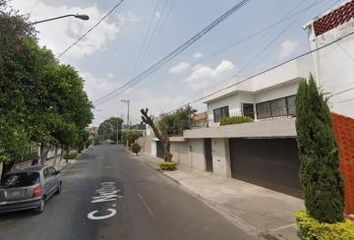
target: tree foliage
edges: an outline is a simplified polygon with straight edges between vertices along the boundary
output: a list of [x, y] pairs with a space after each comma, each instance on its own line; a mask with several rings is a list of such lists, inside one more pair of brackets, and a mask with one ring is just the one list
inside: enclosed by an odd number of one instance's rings
[[331, 123], [330, 111], [323, 96], [318, 90], [315, 82], [311, 76], [308, 83], [304, 80], [300, 83], [296, 99], [296, 108], [297, 116], [296, 123], [298, 151], [301, 164], [300, 175], [300, 179], [304, 189], [305, 200], [305, 204], [308, 214], [321, 222], [332, 223], [343, 221], [344, 202], [343, 195], [343, 185], [339, 169], [339, 160], [337, 147], [335, 138]]
[[[1, 6], [0, 11], [0, 87], [1, 91], [0, 100], [0, 120], [5, 130], [0, 132], [0, 160], [11, 167], [15, 161], [19, 159], [30, 142], [36, 143], [41, 147], [42, 161], [46, 158], [47, 149], [52, 145], [68, 148], [80, 145], [87, 139], [87, 134], [83, 132], [93, 118], [92, 106], [83, 88], [83, 80], [74, 68], [59, 63], [49, 49], [39, 46], [32, 26], [27, 23], [27, 18], [13, 10]], [[6, 4], [6, 1], [0, 2]]]
[[172, 136], [179, 135], [183, 135], [183, 131], [189, 129], [191, 129], [192, 125], [193, 117], [196, 112], [197, 111], [190, 106], [186, 106], [186, 107], [179, 108], [176, 112], [169, 114], [162, 114], [158, 122], [158, 127], [162, 132], [166, 132], [167, 135]]
[[109, 117], [111, 118], [107, 119], [99, 125], [97, 132], [101, 136], [105, 139], [110, 139], [114, 141], [116, 141], [117, 135], [117, 131], [119, 131], [119, 135], [120, 135], [122, 127], [123, 121], [121, 118], [115, 117]]

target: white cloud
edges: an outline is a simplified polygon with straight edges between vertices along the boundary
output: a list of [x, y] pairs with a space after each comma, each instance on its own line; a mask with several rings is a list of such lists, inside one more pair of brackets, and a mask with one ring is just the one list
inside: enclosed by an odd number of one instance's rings
[[235, 67], [233, 63], [227, 60], [222, 60], [221, 63], [214, 68], [208, 66], [202, 65], [196, 65], [196, 66], [192, 68], [192, 72], [190, 76], [185, 79], [184, 82], [188, 83], [192, 88], [196, 89], [200, 89], [205, 88], [217, 82], [219, 82], [232, 77], [233, 75], [233, 71]]
[[281, 44], [281, 49], [279, 54], [278, 57], [280, 60], [285, 58], [291, 55], [295, 51], [298, 46], [298, 43], [293, 41], [287, 40]]
[[[101, 19], [105, 12], [99, 10], [96, 5], [86, 8], [74, 7], [70, 7], [66, 5], [56, 6], [52, 6], [40, 0], [13, 0], [12, 5], [22, 13], [31, 15], [30, 20], [32, 21], [39, 20], [61, 15], [64, 13], [80, 13], [89, 15], [90, 19], [87, 21], [71, 18], [66, 18], [46, 23], [37, 24], [35, 29], [39, 30], [39, 38], [40, 44], [48, 46], [51, 49], [57, 54], [61, 53], [65, 49], [76, 40], [92, 26]], [[126, 15], [118, 14], [115, 21], [110, 21], [108, 17], [97, 27], [66, 54], [66, 56], [77, 59], [91, 54], [97, 51], [104, 50], [107, 48], [107, 43], [116, 39], [122, 28], [125, 25], [129, 22], [134, 22], [139, 20], [129, 11]]]
[[84, 79], [85, 83], [84, 87], [89, 97], [92, 101], [106, 94], [119, 86], [118, 82], [117, 82], [104, 78], [97, 76], [90, 72], [81, 70], [79, 72], [81, 77]]
[[197, 53], [193, 54], [193, 58], [199, 58], [203, 56], [204, 56], [204, 54], [200, 52], [195, 52]]
[[169, 73], [176, 74], [180, 74], [185, 72], [189, 70], [191, 66], [189, 63], [185, 62], [181, 62], [171, 68], [169, 71]]
[[158, 11], [155, 12], [155, 17], [159, 19], [161, 16], [160, 12]]
[[107, 73], [107, 78], [111, 78], [111, 79], [115, 77], [116, 76], [112, 73]]

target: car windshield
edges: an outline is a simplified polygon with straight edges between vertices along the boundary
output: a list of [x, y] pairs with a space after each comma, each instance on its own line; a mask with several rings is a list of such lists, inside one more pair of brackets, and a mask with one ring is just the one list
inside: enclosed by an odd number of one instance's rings
[[21, 173], [11, 173], [6, 175], [2, 184], [0, 185], [4, 188], [11, 188], [24, 187], [31, 186], [39, 182], [39, 173], [35, 172], [25, 172]]

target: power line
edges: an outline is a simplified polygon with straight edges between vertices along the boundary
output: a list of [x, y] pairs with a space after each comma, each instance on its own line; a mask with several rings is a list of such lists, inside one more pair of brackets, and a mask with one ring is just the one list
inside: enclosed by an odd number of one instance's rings
[[137, 60], [135, 64], [134, 65], [133, 71], [133, 75], [135, 75], [135, 72], [141, 67], [139, 67], [141, 59], [143, 55], [143, 52], [145, 52], [147, 41], [150, 35], [150, 33], [152, 25], [155, 15], [155, 14], [157, 10], [161, 0], [158, 0], [156, 3], [156, 4], [153, 11], [149, 22], [148, 27], [145, 33], [142, 44], [140, 48]]
[[95, 24], [90, 28], [80, 37], [70, 45], [62, 52], [56, 57], [58, 59], [71, 49], [73, 47], [76, 45], [83, 39], [93, 30], [99, 25], [112, 13], [113, 13], [124, 0], [121, 0], [109, 11]]
[[[181, 45], [147, 69], [132, 79], [127, 82], [122, 86], [117, 89], [113, 90], [112, 92], [101, 97], [94, 102], [100, 102], [97, 104], [102, 104], [114, 98], [116, 96], [113, 96], [117, 91], [119, 91], [133, 83], [137, 81], [141, 81], [148, 76], [154, 72], [158, 70], [167, 63], [169, 62], [189, 47], [196, 42], [226, 19], [234, 13], [253, 0], [243, 0], [239, 2], [234, 6], [230, 9], [203, 29]], [[106, 99], [111, 96], [112, 96], [110, 99]]]
[[[260, 72], [250, 76], [242, 80], [235, 83], [231, 84], [216, 91], [210, 93], [198, 98], [191, 101], [186, 104], [183, 105], [183, 106], [192, 104], [200, 101], [215, 94], [223, 91], [229, 88], [239, 85], [252, 79], [260, 75], [268, 72], [295, 60], [311, 54], [320, 50], [328, 47], [350, 36], [354, 34], [354, 31], [353, 31], [327, 44], [312, 50], [308, 51], [290, 59], [276, 65]], [[339, 92], [341, 93], [352, 90], [353, 89], [349, 89]], [[175, 109], [167, 113], [170, 113], [175, 111], [181, 107], [179, 107]], [[351, 100], [352, 99], [348, 100], [351, 101]], [[338, 92], [337, 95], [339, 94]]]
[[[288, 21], [299, 14], [305, 12], [309, 10], [315, 6], [324, 2], [320, 0], [313, 3], [297, 11], [295, 10], [300, 7], [306, 0], [302, 0], [301, 2], [297, 4], [281, 18], [277, 21], [264, 28], [258, 32], [250, 34], [250, 35], [221, 49], [221, 51], [224, 51], [253, 38], [263, 33], [266, 33], [261, 36], [263, 40], [273, 28], [285, 21]], [[285, 28], [270, 41], [266, 45], [253, 59], [242, 67], [240, 69], [237, 73], [238, 74], [249, 66], [253, 62], [277, 39], [287, 31], [290, 26], [296, 22], [298, 18], [297, 18], [292, 22], [284, 27]], [[215, 52], [196, 62], [192, 63], [194, 65], [198, 64], [204, 61], [209, 58], [217, 55], [218, 51]], [[255, 47], [255, 45], [253, 45], [243, 51], [244, 53], [241, 54], [241, 59], [247, 53]], [[214, 88], [218, 86], [221, 85], [220, 82], [211, 87]], [[131, 85], [131, 87], [136, 85], [138, 83]], [[258, 44], [262, 41], [259, 41], [255, 44]]]

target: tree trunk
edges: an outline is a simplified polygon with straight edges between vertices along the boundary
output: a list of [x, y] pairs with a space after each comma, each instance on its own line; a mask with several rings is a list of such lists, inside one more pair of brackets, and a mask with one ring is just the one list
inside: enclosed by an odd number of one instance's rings
[[7, 161], [3, 162], [3, 166], [1, 176], [1, 183], [3, 183], [3, 181], [5, 174], [9, 172], [12, 168], [14, 166], [15, 162], [14, 160], [7, 162], [5, 162]]
[[54, 160], [53, 168], [54, 167], [56, 167], [57, 159], [58, 150], [58, 146], [55, 146]]
[[45, 148], [44, 144], [40, 144], [40, 161], [42, 165], [44, 165], [47, 159], [48, 151], [49, 153], [49, 147], [46, 151]]
[[60, 168], [61, 162], [63, 158], [64, 154], [64, 148], [65, 147], [61, 146], [61, 151], [60, 155], [58, 168]]
[[164, 145], [164, 161], [167, 162], [171, 162], [172, 160], [172, 155], [170, 151], [170, 145], [171, 145], [169, 140], [168, 137], [166, 138], [164, 138], [163, 147]]

